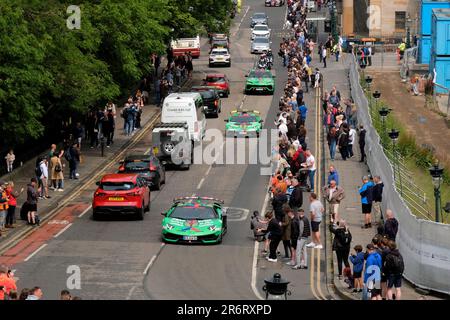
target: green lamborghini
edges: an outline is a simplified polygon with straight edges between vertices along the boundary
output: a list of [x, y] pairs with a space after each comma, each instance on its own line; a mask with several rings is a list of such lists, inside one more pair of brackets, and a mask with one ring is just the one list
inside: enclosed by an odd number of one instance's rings
[[222, 207], [224, 201], [208, 197], [183, 197], [174, 199], [174, 203], [168, 211], [161, 213], [164, 217], [162, 223], [162, 241], [169, 243], [190, 243], [210, 244], [221, 243], [224, 235], [227, 230], [227, 217]]
[[259, 111], [253, 110], [232, 110], [230, 114], [229, 118], [225, 120], [226, 124], [225, 128], [227, 137], [258, 137], [262, 129], [262, 125], [263, 121], [261, 118]]
[[274, 79], [275, 77], [270, 70], [264, 69], [252, 69], [247, 76], [245, 87], [245, 94], [256, 93], [267, 93], [273, 95], [275, 88], [275, 83]]

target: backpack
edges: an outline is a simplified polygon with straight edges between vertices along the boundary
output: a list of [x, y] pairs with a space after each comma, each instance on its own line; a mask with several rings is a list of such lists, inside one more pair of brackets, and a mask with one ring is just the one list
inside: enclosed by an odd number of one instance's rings
[[40, 162], [39, 162], [36, 167], [35, 170], [35, 174], [37, 178], [40, 178], [42, 175], [42, 171], [40, 167]]
[[71, 161], [72, 160], [72, 156], [70, 150], [71, 149], [67, 149], [64, 154], [64, 156], [67, 161]]
[[367, 188], [366, 192], [366, 196], [368, 203], [372, 203], [373, 201], [373, 187], [375, 186], [371, 186]]
[[403, 259], [401, 255], [388, 254], [386, 258], [385, 265], [388, 269], [392, 271], [393, 274], [403, 274], [404, 270], [404, 263]]
[[343, 245], [345, 245], [345, 246], [350, 244], [352, 240], [352, 236], [349, 230], [347, 230], [343, 233], [343, 237], [341, 239]]

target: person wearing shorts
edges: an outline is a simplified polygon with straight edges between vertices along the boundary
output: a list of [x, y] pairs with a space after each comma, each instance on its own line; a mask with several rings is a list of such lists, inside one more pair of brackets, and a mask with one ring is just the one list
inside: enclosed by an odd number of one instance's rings
[[374, 183], [366, 176], [362, 177], [363, 186], [359, 189], [359, 193], [361, 197], [362, 211], [362, 213], [365, 217], [365, 223], [363, 227], [362, 225], [362, 228], [367, 229], [372, 227], [371, 221], [372, 203], [372, 189], [374, 185]]
[[310, 206], [311, 224], [312, 238], [312, 242], [305, 246], [309, 248], [314, 248], [321, 249], [323, 248], [321, 244], [319, 227], [322, 220], [323, 212], [324, 212], [324, 208], [321, 202], [317, 198], [317, 194], [311, 192], [310, 197]]

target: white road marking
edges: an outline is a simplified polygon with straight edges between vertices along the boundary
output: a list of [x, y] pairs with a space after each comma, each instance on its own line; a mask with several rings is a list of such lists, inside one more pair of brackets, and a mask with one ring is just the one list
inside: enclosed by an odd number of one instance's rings
[[35, 251], [31, 254], [25, 259], [24, 258], [24, 262], [27, 262], [29, 260], [40, 251], [48, 245], [46, 244], [41, 245], [36, 251]]
[[153, 147], [149, 147], [145, 152], [144, 154], [146, 155], [149, 154], [152, 148]]
[[[255, 241], [254, 251], [253, 258], [252, 269], [251, 286], [254, 293], [258, 299], [263, 300], [265, 299], [261, 296], [261, 295], [256, 286], [257, 274], [257, 265], [259, 249], [259, 242]], [[261, 216], [263, 216], [267, 206], [269, 195], [267, 192], [264, 202], [263, 206], [261, 210]]]
[[157, 256], [155, 255], [153, 255], [151, 259], [147, 265], [143, 273], [145, 275], [146, 275], [149, 269], [154, 262]]
[[197, 187], [197, 189], [200, 189], [203, 184], [205, 180], [205, 178], [202, 178], [199, 183]]
[[132, 295], [137, 287], [135, 284], [130, 290], [126, 298], [126, 300], [130, 300]]
[[78, 217], [79, 218], [80, 218], [86, 214], [92, 207], [92, 205], [88, 205], [90, 206], [84, 210]]
[[70, 223], [54, 236], [54, 238], [56, 238], [64, 232], [73, 225], [71, 224], [73, 223]]
[[161, 245], [159, 251], [154, 255], [153, 255], [151, 259], [147, 265], [143, 273], [143, 275], [147, 275], [148, 271], [153, 264], [157, 257], [160, 253], [165, 245], [165, 243], [161, 243]]
[[247, 6], [247, 8], [243, 16], [238, 25], [236, 31], [231, 35], [234, 37], [236, 35], [240, 28], [242, 23], [246, 16], [250, 8], [250, 6]]
[[249, 212], [249, 210], [244, 208], [227, 207], [223, 207], [224, 210], [228, 211], [230, 209], [236, 209], [242, 211], [243, 211], [243, 215], [239, 218], [234, 219], [229, 216], [228, 216], [227, 220], [230, 221], [243, 221], [247, 219]]
[[209, 166], [209, 167], [205, 174], [207, 176], [210, 172], [212, 168], [212, 166]]

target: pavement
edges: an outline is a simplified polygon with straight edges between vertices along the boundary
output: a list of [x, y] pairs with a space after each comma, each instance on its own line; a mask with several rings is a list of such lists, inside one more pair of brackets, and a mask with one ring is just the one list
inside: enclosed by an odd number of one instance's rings
[[[358, 244], [364, 247], [370, 243], [374, 235], [377, 233], [375, 224], [371, 229], [362, 229], [363, 221], [363, 216], [361, 210], [360, 196], [357, 188], [361, 186], [361, 178], [365, 175], [371, 174], [376, 176], [377, 172], [370, 172], [370, 168], [364, 163], [360, 163], [360, 155], [358, 142], [355, 142], [353, 150], [355, 155], [353, 158], [343, 161], [338, 152], [334, 161], [331, 161], [329, 154], [328, 147], [326, 147], [325, 158], [325, 168], [329, 168], [333, 164], [339, 173], [340, 181], [339, 185], [345, 190], [345, 197], [341, 203], [339, 212], [341, 218], [345, 219], [352, 234], [351, 248]], [[342, 60], [336, 63], [332, 58], [325, 69], [321, 69], [324, 76], [324, 89], [329, 91], [335, 84], [340, 92], [343, 99], [347, 98], [351, 96], [348, 79], [348, 61]], [[344, 281], [337, 278], [337, 259], [335, 254], [332, 254], [333, 274], [332, 282], [338, 295], [343, 299], [362, 300], [361, 293], [356, 294], [351, 292], [347, 285]], [[439, 299], [434, 296], [428, 295], [424, 292], [418, 292], [404, 279], [402, 289], [402, 300], [410, 300], [425, 299], [429, 300]]]

